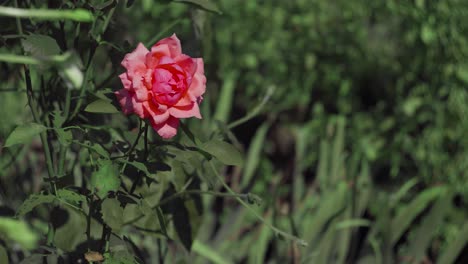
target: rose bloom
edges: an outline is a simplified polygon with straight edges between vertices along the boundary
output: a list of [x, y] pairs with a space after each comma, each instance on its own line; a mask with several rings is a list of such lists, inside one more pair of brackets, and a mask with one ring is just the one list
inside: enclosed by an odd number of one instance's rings
[[125, 114], [135, 114], [144, 119], [148, 119], [156, 132], [162, 137], [167, 139], [176, 135], [180, 118], [188, 118], [192, 117], [201, 118], [199, 106], [206, 87], [206, 78], [204, 74], [203, 58], [192, 58], [182, 53], [180, 41], [174, 33], [171, 37], [165, 38], [156, 43], [149, 51], [143, 44], [139, 43], [136, 49], [124, 57], [122, 65], [127, 71], [119, 76], [124, 88], [115, 92]]

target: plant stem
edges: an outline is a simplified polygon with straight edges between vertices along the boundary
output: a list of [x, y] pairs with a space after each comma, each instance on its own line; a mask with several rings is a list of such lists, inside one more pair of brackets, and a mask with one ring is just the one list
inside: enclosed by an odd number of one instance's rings
[[[40, 134], [41, 142], [43, 146], [44, 150], [44, 154], [49, 177], [52, 191], [55, 195], [56, 191], [56, 186], [53, 178], [55, 175], [52, 158], [47, 138], [47, 132], [41, 132]], [[39, 123], [39, 114], [36, 108], [31, 80], [30, 73], [28, 66], [24, 65], [24, 69], [25, 79], [26, 84], [28, 104], [32, 114], [34, 122]], [[23, 36], [23, 31], [21, 22], [19, 18], [17, 18], [17, 25], [19, 34]], [[15, 1], [16, 8], [18, 5], [17, 1]]]
[[[241, 199], [249, 199], [253, 195], [249, 193], [247, 194], [229, 193], [217, 192], [213, 191], [191, 190], [184, 190], [174, 194], [167, 198], [162, 200], [158, 203], [155, 205], [151, 207], [151, 209], [155, 209], [158, 207], [162, 206], [175, 199], [183, 196], [191, 194], [206, 195], [211, 195], [220, 197]], [[142, 218], [145, 214], [142, 214], [123, 224], [125, 225], [133, 223], [137, 221]]]
[[[144, 146], [143, 161], [146, 161], [148, 157], [148, 126], [146, 123], [144, 126], [143, 132], [144, 130]], [[133, 194], [137, 186], [141, 179], [141, 172], [139, 172], [130, 189], [130, 194]], [[141, 125], [142, 121], [140, 121], [140, 130], [139, 137], [141, 134]], [[130, 158], [130, 153], [128, 159], [129, 160]], [[136, 145], [135, 143], [134, 146]]]
[[83, 84], [82, 84], [77, 104], [74, 109], [69, 119], [73, 119], [78, 113], [79, 112], [84, 99], [88, 81], [88, 77], [90, 70], [90, 65], [93, 58], [98, 45], [94, 44], [91, 48], [88, 58], [88, 61], [86, 65], [86, 69], [83, 80]]
[[245, 116], [241, 118], [234, 121], [226, 126], [230, 129], [234, 129], [233, 128], [242, 124], [248, 121], [258, 115], [273, 94], [275, 89], [275, 87], [271, 86], [273, 87], [268, 88], [266, 95], [263, 98], [259, 105], [256, 107]]
[[[93, 200], [93, 196], [90, 197], [88, 201], [88, 205], [89, 209], [87, 217], [87, 223], [86, 230], [87, 242], [88, 252], [91, 248], [91, 216], [92, 214], [94, 201]], [[103, 225], [103, 229], [105, 228]]]
[[[238, 202], [250, 211], [256, 217], [264, 224], [277, 234], [286, 239], [292, 240], [302, 246], [306, 246], [309, 244], [303, 240], [297, 237], [283, 231], [277, 228], [268, 222], [250, 206], [240, 198], [239, 197], [235, 197]], [[212, 161], [208, 161], [213, 171], [218, 179], [222, 184], [228, 191], [230, 194], [235, 195], [236, 193], [226, 184], [221, 176], [215, 167]]]

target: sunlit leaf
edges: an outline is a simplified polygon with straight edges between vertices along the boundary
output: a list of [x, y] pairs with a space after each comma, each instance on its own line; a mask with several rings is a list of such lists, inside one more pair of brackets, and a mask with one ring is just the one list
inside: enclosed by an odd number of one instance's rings
[[28, 18], [44, 20], [72, 20], [82, 22], [93, 22], [94, 18], [91, 12], [87, 10], [78, 8], [71, 10], [63, 10], [41, 9], [25, 9], [9, 7], [4, 6], [0, 6], [0, 16], [6, 16], [22, 18]]
[[99, 169], [91, 175], [91, 187], [96, 190], [97, 195], [101, 198], [105, 197], [109, 191], [117, 191], [120, 185], [120, 181], [118, 169], [113, 165], [111, 161], [107, 160], [100, 161]]
[[7, 240], [16, 242], [26, 249], [33, 249], [36, 247], [39, 237], [25, 222], [5, 217], [0, 217], [0, 237], [1, 237]]

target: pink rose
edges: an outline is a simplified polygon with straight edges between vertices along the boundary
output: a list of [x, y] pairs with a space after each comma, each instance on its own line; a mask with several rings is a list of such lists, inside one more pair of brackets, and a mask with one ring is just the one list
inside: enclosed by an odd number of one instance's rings
[[125, 114], [135, 114], [144, 119], [148, 119], [156, 132], [165, 139], [170, 138], [176, 135], [180, 118], [187, 118], [192, 117], [201, 118], [199, 106], [206, 87], [206, 78], [204, 74], [203, 58], [192, 58], [182, 53], [180, 41], [174, 33], [172, 36], [161, 40], [154, 45], [150, 51], [140, 42], [135, 50], [124, 57], [122, 65], [127, 71], [119, 76], [124, 88], [115, 92]]

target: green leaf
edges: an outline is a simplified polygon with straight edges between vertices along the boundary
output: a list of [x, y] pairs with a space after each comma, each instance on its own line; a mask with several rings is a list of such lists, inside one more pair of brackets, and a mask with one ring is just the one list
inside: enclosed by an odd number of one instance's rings
[[73, 53], [68, 56], [64, 61], [59, 63], [57, 66], [60, 75], [66, 82], [68, 89], [77, 89], [82, 87], [84, 80], [84, 75], [82, 70], [83, 66], [80, 58], [77, 54]]
[[148, 170], [147, 166], [143, 163], [135, 161], [123, 161], [126, 163], [130, 165], [131, 165], [144, 173], [148, 177], [152, 175], [152, 173]]
[[52, 203], [55, 199], [55, 196], [50, 194], [32, 194], [23, 202], [17, 210], [17, 217], [21, 217], [33, 210], [36, 207], [42, 204]]
[[426, 24], [422, 26], [421, 33], [421, 38], [425, 44], [429, 44], [433, 42], [437, 37], [437, 33], [430, 25]]
[[98, 99], [87, 106], [85, 109], [86, 112], [95, 113], [119, 113], [119, 112], [115, 107], [114, 105], [113, 105], [108, 101], [102, 99]]
[[363, 219], [349, 219], [339, 222], [335, 225], [335, 229], [340, 230], [338, 229], [343, 229], [359, 227], [366, 227], [371, 225], [371, 223], [369, 220]]
[[392, 230], [391, 239], [391, 243], [394, 245], [404, 233], [415, 218], [433, 201], [445, 193], [446, 189], [445, 186], [436, 186], [438, 187], [433, 187], [422, 192], [399, 212], [396, 217], [392, 221], [390, 230]]
[[117, 251], [119, 252], [105, 253], [104, 255], [105, 259], [103, 263], [104, 264], [137, 264], [139, 263], [135, 258], [134, 256], [127, 252], [123, 251]]
[[221, 162], [226, 165], [241, 166], [243, 165], [243, 161], [241, 153], [232, 145], [226, 142], [219, 140], [210, 140], [212, 141], [205, 142], [200, 148], [204, 151], [212, 155]]
[[241, 186], [245, 187], [250, 181], [254, 175], [255, 171], [257, 168], [261, 158], [262, 151], [264, 147], [264, 144], [267, 132], [268, 132], [269, 124], [265, 123], [256, 132], [248, 151], [245, 167], [244, 173], [241, 182]]
[[58, 129], [61, 128], [65, 121], [66, 121], [64, 116], [62, 115], [62, 111], [58, 110], [54, 110], [51, 114], [51, 115], [53, 118], [53, 124], [54, 128]]
[[212, 263], [217, 264], [228, 264], [233, 262], [226, 260], [226, 257], [221, 255], [217, 252], [217, 250], [211, 248], [198, 240], [197, 240], [193, 242], [192, 251], [204, 257]]
[[6, 140], [4, 147], [9, 147], [13, 145], [19, 144], [23, 144], [27, 143], [35, 136], [48, 129], [44, 126], [36, 123], [27, 123], [29, 124], [24, 124], [17, 127], [11, 133]]
[[28, 18], [46, 20], [72, 20], [80, 22], [93, 22], [94, 18], [91, 12], [87, 10], [78, 8], [71, 10], [63, 10], [41, 9], [26, 9], [16, 8], [10, 7], [0, 6], [0, 16], [6, 16], [22, 18]]
[[6, 217], [0, 217], [0, 237], [4, 238], [4, 239], [16, 242], [26, 249], [34, 249], [36, 246], [39, 239], [39, 236], [34, 232], [30, 228], [25, 222], [18, 220], [11, 219]]
[[461, 229], [458, 233], [458, 235], [455, 240], [449, 243], [436, 262], [436, 263], [445, 264], [455, 263], [455, 262], [457, 258], [460, 254], [465, 246], [468, 242], [468, 222], [467, 220]]
[[91, 175], [91, 181], [90, 183], [93, 190], [97, 190], [97, 195], [101, 198], [105, 197], [109, 191], [117, 191], [120, 185], [120, 181], [118, 169], [113, 165], [111, 161], [107, 160], [101, 160], [99, 170], [95, 172]]
[[43, 263], [44, 254], [40, 254], [34, 253], [36, 254], [31, 254], [31, 255], [23, 259], [20, 263], [21, 264], [34, 264]]
[[73, 137], [72, 133], [70, 130], [66, 130], [62, 128], [58, 128], [60, 129], [55, 129], [56, 134], [57, 132], [58, 139], [61, 145], [64, 146], [68, 146], [72, 143]]
[[107, 150], [106, 150], [99, 144], [94, 144], [90, 146], [88, 144], [88, 147], [101, 156], [105, 158], [109, 158], [109, 154]]
[[59, 54], [60, 53], [60, 49], [55, 39], [45, 35], [32, 34], [27, 36], [21, 41], [25, 52], [26, 52], [35, 57], [46, 57]]
[[81, 202], [86, 202], [86, 197], [73, 191], [65, 189], [60, 189], [58, 190], [57, 191], [57, 197], [66, 201], [73, 204], [77, 204]]
[[[67, 220], [65, 224], [56, 229], [54, 236], [54, 244], [58, 248], [67, 252], [70, 252], [76, 250], [76, 246], [83, 242], [87, 239], [86, 235], [87, 221], [86, 216], [76, 210], [66, 208], [67, 216]], [[101, 225], [97, 225], [93, 219], [91, 222], [91, 236], [95, 239], [101, 235], [102, 229]]]
[[456, 74], [459, 79], [467, 84], [468, 84], [468, 65], [466, 64], [460, 64], [456, 69]]
[[116, 232], [119, 232], [124, 222], [124, 210], [125, 209], [120, 206], [120, 202], [116, 199], [105, 199], [101, 205], [101, 211], [104, 222]]
[[3, 246], [0, 246], [0, 263], [10, 263], [9, 261], [8, 254], [6, 250]]
[[[261, 226], [259, 232], [258, 236], [254, 234], [255, 244], [256, 246], [251, 248], [251, 250], [249, 256], [249, 262], [247, 263], [265, 263], [266, 261], [265, 257], [266, 257], [268, 246], [272, 238], [272, 233], [270, 229], [265, 226]], [[271, 220], [271, 216], [269, 220], [270, 222]]]
[[238, 75], [237, 71], [232, 71], [224, 77], [224, 79], [217, 105], [216, 110], [214, 114], [214, 119], [222, 122], [223, 123], [227, 123], [229, 119], [230, 114], [234, 97], [235, 88], [237, 83]]
[[439, 198], [427, 216], [423, 220], [420, 226], [413, 229], [414, 235], [411, 239], [409, 243], [409, 250], [407, 254], [411, 256], [415, 263], [421, 263], [426, 254], [427, 250], [431, 245], [432, 240], [437, 234], [436, 232], [432, 232], [443, 224], [443, 221], [448, 211], [451, 207], [451, 203], [452, 195], [447, 195]]
[[404, 198], [404, 196], [408, 194], [408, 192], [420, 181], [416, 178], [412, 178], [402, 185], [400, 189], [390, 197], [390, 207], [392, 207], [392, 208]]
[[202, 8], [203, 9], [219, 14], [222, 14], [222, 12], [216, 4], [211, 0], [174, 0], [174, 2], [181, 2], [186, 3], [193, 4]]
[[[193, 194], [187, 195], [183, 198], [177, 198], [162, 206], [163, 213], [168, 213], [172, 215], [173, 224], [177, 235], [179, 239], [187, 250], [190, 251], [194, 240], [195, 240], [198, 230], [201, 224], [202, 216], [202, 203], [200, 195]], [[188, 189], [199, 189], [200, 181], [194, 180], [191, 184]], [[169, 196], [174, 194], [174, 190], [172, 189], [165, 194]]]

